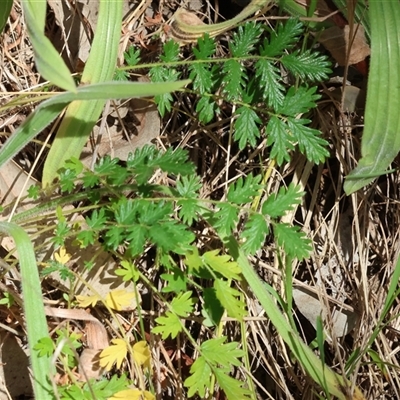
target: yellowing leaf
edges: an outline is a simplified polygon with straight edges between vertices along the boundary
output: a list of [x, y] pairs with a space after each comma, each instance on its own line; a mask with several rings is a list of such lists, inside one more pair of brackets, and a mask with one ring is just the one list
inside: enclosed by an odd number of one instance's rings
[[126, 342], [122, 339], [112, 339], [111, 341], [113, 344], [105, 349], [100, 353], [100, 366], [104, 368], [108, 371], [110, 371], [114, 363], [116, 363], [117, 368], [121, 368], [120, 367], [127, 354], [127, 346]]
[[108, 293], [106, 297], [105, 302], [107, 306], [118, 311], [120, 311], [125, 307], [129, 306], [131, 304], [131, 300], [136, 296], [133, 292], [128, 292], [123, 289], [119, 289], [121, 290], [115, 290]]
[[71, 259], [71, 255], [67, 253], [65, 248], [63, 245], [61, 248], [60, 246], [59, 252], [54, 253], [54, 257], [57, 262], [61, 264], [65, 264]]
[[90, 306], [92, 307], [96, 306], [97, 302], [101, 300], [101, 299], [98, 295], [86, 296], [81, 295], [77, 295], [76, 298], [79, 307], [85, 308]]
[[151, 367], [151, 355], [149, 347], [146, 341], [139, 341], [133, 345], [133, 357], [136, 363], [141, 366], [143, 365], [145, 369], [146, 368], [150, 369]]
[[148, 391], [144, 391], [137, 389], [128, 389], [118, 392], [108, 399], [111, 400], [154, 400], [155, 396], [149, 392]]

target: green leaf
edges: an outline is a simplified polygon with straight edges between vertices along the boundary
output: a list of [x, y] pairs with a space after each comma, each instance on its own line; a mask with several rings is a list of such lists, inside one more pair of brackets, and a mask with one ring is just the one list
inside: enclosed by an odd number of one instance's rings
[[176, 297], [174, 297], [170, 305], [171, 310], [176, 314], [179, 316], [184, 318], [188, 316], [193, 310], [193, 306], [195, 302], [195, 299], [191, 297], [193, 292], [189, 291], [187, 292], [178, 294]]
[[260, 190], [263, 187], [260, 183], [262, 178], [260, 174], [255, 176], [248, 174], [244, 180], [243, 177], [238, 178], [235, 183], [230, 185], [227, 197], [228, 201], [232, 202], [236, 204], [240, 205], [251, 202], [254, 197], [258, 195]]
[[179, 45], [178, 43], [173, 40], [169, 40], [164, 44], [163, 49], [163, 53], [160, 57], [161, 61], [162, 61], [167, 64], [176, 61], [178, 61], [180, 52]]
[[124, 59], [128, 66], [133, 66], [137, 65], [140, 61], [140, 50], [135, 48], [134, 46], [130, 46], [126, 52], [124, 54]]
[[309, 256], [312, 249], [311, 243], [309, 239], [307, 239], [305, 233], [301, 232], [299, 226], [292, 226], [282, 223], [274, 224], [273, 227], [274, 235], [277, 241], [278, 245], [283, 247], [286, 254], [290, 257], [294, 258], [303, 259]]
[[239, 343], [233, 342], [225, 343], [227, 338], [223, 336], [215, 338], [213, 338], [205, 341], [201, 344], [200, 349], [200, 353], [206, 360], [210, 364], [214, 367], [220, 367], [225, 372], [231, 371], [233, 365], [238, 367], [242, 365], [242, 362], [238, 359], [244, 356], [244, 351], [237, 348]]
[[215, 42], [216, 41], [212, 38], [206, 33], [203, 37], [199, 38], [197, 42], [197, 46], [193, 48], [193, 55], [194, 53], [196, 59], [199, 60], [206, 60], [211, 59], [215, 52], [216, 47]]
[[34, 347], [33, 347], [35, 351], [37, 351], [39, 357], [44, 357], [42, 356], [50, 357], [52, 356], [55, 350], [55, 346], [51, 338], [49, 337], [45, 337], [41, 339], [40, 339]]
[[236, 262], [230, 262], [231, 256], [227, 255], [219, 255], [220, 249], [209, 251], [203, 254], [202, 259], [203, 263], [205, 264], [213, 270], [228, 279], [241, 280], [240, 273], [240, 269]]
[[202, 186], [200, 178], [198, 175], [191, 175], [187, 176], [180, 176], [176, 183], [176, 188], [181, 196], [184, 197], [188, 198], [197, 199], [199, 195], [199, 190], [200, 190]]
[[188, 268], [190, 273], [195, 273], [199, 271], [203, 265], [203, 261], [201, 256], [199, 255], [198, 248], [193, 246], [192, 246], [190, 250], [185, 254], [185, 264], [186, 264]]
[[326, 157], [329, 157], [329, 152], [327, 149], [329, 143], [325, 139], [321, 138], [321, 132], [315, 129], [306, 126], [310, 121], [306, 119], [300, 119], [289, 117], [287, 120], [287, 125], [294, 138], [297, 139], [300, 152], [306, 155], [308, 161], [318, 164], [324, 161]]
[[283, 161], [290, 161], [289, 151], [294, 150], [294, 146], [291, 138], [288, 132], [288, 127], [284, 121], [275, 116], [272, 116], [269, 121], [266, 129], [267, 139], [267, 145], [272, 145], [270, 155], [271, 159], [275, 159], [278, 165], [282, 165]]
[[163, 316], [156, 318], [157, 326], [152, 328], [152, 332], [156, 334], [161, 334], [162, 339], [166, 339], [170, 336], [173, 340], [182, 330], [182, 324], [178, 316], [168, 311], [165, 316]]
[[267, 224], [263, 215], [257, 213], [255, 214], [251, 214], [248, 220], [245, 225], [245, 227], [240, 236], [243, 242], [242, 249], [246, 254], [255, 254], [261, 247], [265, 240], [266, 235], [270, 232]]
[[262, 95], [268, 106], [275, 109], [282, 105], [284, 98], [284, 93], [285, 89], [281, 82], [281, 78], [279, 69], [270, 61], [265, 59], [261, 59], [256, 62], [256, 76], [262, 91]]
[[244, 383], [237, 380], [231, 377], [222, 371], [215, 368], [213, 371], [215, 375], [217, 381], [221, 388], [224, 392], [228, 400], [244, 399], [251, 399], [253, 394], [250, 390], [243, 388]]
[[224, 62], [222, 72], [223, 76], [222, 81], [223, 88], [223, 92], [226, 96], [227, 100], [232, 101], [241, 99], [242, 93], [247, 81], [247, 77], [245, 73], [245, 69], [241, 63], [235, 59], [229, 59]]
[[46, 1], [40, 0], [23, 0], [22, 3], [23, 10], [30, 41], [31, 41], [35, 57], [35, 63], [40, 74], [47, 80], [63, 89], [70, 91], [75, 92], [77, 88], [69, 70], [60, 55], [50, 41], [44, 34], [46, 7]]
[[115, 269], [115, 275], [120, 276], [121, 276], [124, 282], [133, 281], [131, 282], [136, 282], [138, 281], [140, 277], [140, 273], [138, 269], [134, 263], [127, 260], [124, 260], [120, 262], [120, 268]]
[[167, 293], [171, 292], [178, 293], [185, 291], [187, 288], [187, 279], [183, 272], [178, 268], [174, 268], [169, 272], [171, 273], [160, 274], [161, 278], [167, 282], [169, 284], [167, 286], [163, 287], [162, 291], [163, 293]]
[[199, 99], [199, 100], [196, 105], [196, 111], [198, 114], [199, 121], [205, 124], [209, 123], [215, 116], [219, 111], [218, 105], [217, 104], [212, 97], [208, 97], [204, 96]]
[[8, 17], [12, 8], [13, 2], [13, 0], [3, 0], [0, 5], [0, 34], [1, 34], [7, 22]]
[[230, 233], [236, 226], [238, 219], [238, 209], [227, 202], [218, 204], [219, 210], [214, 213], [210, 218], [209, 221], [214, 228], [221, 232], [225, 232]]
[[189, 200], [183, 199], [185, 200], [179, 200], [176, 204], [180, 207], [179, 214], [179, 218], [181, 218], [184, 223], [190, 226], [195, 221], [198, 219], [198, 214], [197, 216], [199, 205], [199, 204], [198, 200], [192, 199], [187, 199]]
[[243, 26], [239, 26], [238, 30], [233, 35], [233, 40], [229, 43], [229, 47], [231, 51], [233, 56], [238, 58], [241, 57], [247, 57], [254, 50], [257, 43], [262, 32], [261, 24], [257, 24], [254, 22], [248, 22]]
[[23, 228], [9, 222], [0, 222], [0, 232], [10, 236], [14, 239], [20, 267], [24, 313], [32, 372], [36, 378], [33, 381], [33, 386], [35, 398], [39, 399], [48, 400], [53, 399], [53, 388], [51, 382], [55, 375], [55, 371], [52, 365], [51, 360], [47, 353], [39, 357], [34, 348], [37, 343], [42, 340], [48, 341], [49, 336], [43, 301], [43, 295], [41, 289], [41, 284], [33, 246], [28, 235]]
[[218, 326], [225, 311], [224, 307], [221, 304], [216, 295], [216, 291], [214, 287], [203, 288], [203, 298], [204, 302], [203, 307], [202, 314], [206, 316], [209, 321], [210, 325], [208, 326]]
[[307, 50], [303, 52], [297, 51], [293, 53], [285, 55], [281, 58], [282, 64], [293, 74], [304, 80], [324, 81], [328, 79], [331, 72], [330, 64], [326, 56], [322, 56], [314, 50]]
[[234, 124], [235, 129], [234, 138], [239, 144], [239, 149], [243, 150], [248, 143], [252, 147], [256, 147], [256, 139], [260, 137], [260, 132], [259, 128], [257, 124], [261, 124], [262, 122], [256, 112], [249, 107], [245, 106], [237, 108], [236, 113], [237, 117]]
[[278, 193], [271, 194], [263, 204], [262, 207], [262, 212], [264, 215], [266, 214], [273, 218], [282, 217], [286, 212], [294, 209], [294, 206], [301, 203], [302, 198], [305, 194], [305, 192], [301, 191], [299, 187], [291, 183], [288, 188], [281, 187]]
[[229, 283], [225, 281], [218, 279], [214, 281], [214, 288], [216, 292], [216, 298], [220, 301], [222, 306], [226, 309], [228, 316], [235, 318], [240, 321], [242, 321], [247, 312], [245, 307], [245, 303], [240, 299], [240, 292], [237, 290], [231, 287]]
[[290, 19], [284, 24], [278, 22], [277, 28], [274, 30], [271, 29], [269, 40], [265, 39], [262, 47], [259, 53], [263, 56], [271, 57], [275, 57], [281, 55], [285, 51], [290, 49], [299, 42], [300, 36], [303, 31], [303, 24], [296, 19]]
[[309, 112], [311, 109], [316, 107], [316, 102], [321, 96], [318, 94], [316, 94], [317, 87], [313, 87], [309, 88], [302, 86], [295, 88], [293, 85], [288, 91], [281, 106], [276, 109], [277, 113], [283, 114], [285, 115], [294, 117], [300, 114]]
[[205, 398], [205, 394], [207, 389], [211, 388], [212, 373], [211, 369], [204, 357], [200, 356], [195, 361], [192, 365], [190, 369], [191, 376], [190, 376], [185, 380], [184, 385], [185, 387], [189, 388], [187, 395], [188, 397], [192, 397], [197, 393], [201, 398]]
[[149, 227], [149, 239], [156, 245], [166, 252], [172, 251], [178, 254], [185, 254], [188, 249], [190, 249], [190, 245], [195, 239], [194, 233], [190, 232], [185, 226], [174, 220], [164, 221]]

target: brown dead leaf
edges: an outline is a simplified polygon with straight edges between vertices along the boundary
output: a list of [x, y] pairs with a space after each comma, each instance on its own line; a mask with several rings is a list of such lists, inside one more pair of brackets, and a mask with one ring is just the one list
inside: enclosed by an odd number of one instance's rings
[[[366, 40], [364, 29], [361, 25], [355, 25], [353, 30], [354, 32], [354, 38], [349, 38], [350, 30], [349, 25], [345, 25], [344, 29], [334, 26], [326, 29], [317, 38], [320, 43], [324, 45], [327, 50], [331, 53], [333, 57], [340, 66], [345, 66], [346, 62], [350, 65], [356, 64], [364, 60], [368, 56], [370, 55], [370, 48]], [[348, 54], [348, 60], [346, 59]]]
[[[159, 114], [156, 105], [148, 99], [132, 99], [118, 109], [118, 114], [114, 112], [110, 114], [110, 122], [105, 130], [99, 138], [99, 128], [97, 125], [93, 131], [94, 141], [96, 144], [95, 148], [98, 156], [102, 157], [109, 154], [112, 157], [117, 157], [121, 160], [127, 160], [129, 153], [133, 153], [136, 149], [152, 142], [160, 134], [161, 128], [161, 123]], [[88, 166], [91, 164], [93, 151], [91, 147], [87, 146], [82, 153], [82, 160], [84, 164]], [[138, 81], [143, 82], [148, 81], [148, 78], [143, 77]]]
[[100, 378], [103, 374], [104, 370], [100, 365], [99, 361], [101, 361], [99, 357], [101, 350], [91, 349], [87, 348], [83, 350], [80, 356], [79, 365], [79, 373], [80, 377], [79, 378], [82, 382], [91, 379], [96, 379]]

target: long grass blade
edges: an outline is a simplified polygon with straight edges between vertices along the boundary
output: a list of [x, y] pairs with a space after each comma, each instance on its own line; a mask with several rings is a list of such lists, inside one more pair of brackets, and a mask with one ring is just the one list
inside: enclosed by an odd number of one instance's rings
[[8, 139], [4, 144], [0, 151], [0, 167], [12, 158], [54, 120], [62, 111], [67, 105], [73, 101], [84, 101], [122, 99], [153, 96], [178, 90], [190, 82], [189, 80], [177, 81], [179, 82], [151, 83], [111, 82], [79, 87], [77, 93], [66, 92], [55, 96], [41, 103], [38, 107], [24, 122]]
[[18, 253], [20, 267], [24, 310], [29, 349], [32, 369], [34, 394], [36, 399], [47, 400], [53, 399], [52, 391], [51, 378], [54, 372], [51, 366], [50, 357], [45, 355], [39, 357], [34, 347], [40, 339], [49, 338], [47, 324], [45, 314], [40, 280], [33, 247], [28, 234], [20, 227], [12, 223], [4, 222], [0, 222], [0, 232], [10, 236], [14, 239]]
[[69, 70], [61, 57], [44, 33], [45, 21], [45, 16], [47, 4], [46, 0], [23, 0], [22, 3], [27, 28], [34, 52], [36, 65], [39, 72], [45, 79], [65, 90], [72, 91], [76, 91], [76, 86]]
[[0, 33], [2, 32], [7, 22], [7, 20], [11, 10], [13, 2], [13, 0], [2, 0], [0, 3]]
[[368, 81], [367, 100], [365, 114], [365, 126], [362, 139], [361, 158], [356, 168], [347, 176], [344, 188], [346, 194], [351, 194], [373, 181], [377, 176], [385, 174], [387, 168], [397, 155], [400, 150], [400, 114], [398, 109], [400, 102], [400, 19], [400, 4], [398, 0], [369, 0], [369, 16], [371, 28], [371, 54], [370, 71]]
[[[329, 393], [341, 400], [347, 400], [346, 388], [351, 388], [351, 383], [344, 377], [335, 373], [327, 366], [322, 364], [321, 360], [312, 351], [301, 339], [298, 335], [292, 328], [268, 292], [265, 286], [266, 284], [262, 282], [248, 261], [245, 255], [240, 249], [236, 240], [232, 237], [228, 240], [224, 240], [232, 256], [237, 262], [241, 268], [243, 275], [253, 292], [260, 302], [263, 308], [280, 335], [309, 376]], [[355, 388], [353, 399], [362, 400], [365, 399], [359, 389]]]

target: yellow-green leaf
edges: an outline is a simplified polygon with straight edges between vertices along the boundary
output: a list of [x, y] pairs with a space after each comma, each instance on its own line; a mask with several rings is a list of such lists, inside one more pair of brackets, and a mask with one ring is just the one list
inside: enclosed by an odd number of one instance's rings
[[103, 350], [100, 354], [100, 366], [108, 371], [110, 371], [114, 363], [119, 370], [123, 361], [126, 357], [128, 351], [126, 342], [122, 339], [111, 339], [112, 345]]
[[105, 300], [106, 305], [111, 308], [115, 310], [120, 311], [131, 304], [131, 300], [136, 297], [134, 292], [127, 292], [127, 291], [123, 289], [118, 289], [120, 290], [115, 290], [108, 293]]

